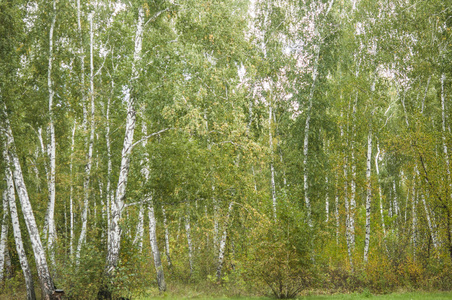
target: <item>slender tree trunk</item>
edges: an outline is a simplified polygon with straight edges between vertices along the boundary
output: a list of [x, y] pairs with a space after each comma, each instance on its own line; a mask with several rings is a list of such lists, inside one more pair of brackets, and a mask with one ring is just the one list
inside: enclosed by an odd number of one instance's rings
[[[110, 245], [110, 225], [111, 227], [110, 220], [111, 216], [110, 212], [111, 204], [111, 199], [113, 199], [113, 192], [111, 188], [111, 176], [112, 168], [111, 153], [110, 130], [110, 122], [109, 118], [110, 108], [110, 97], [107, 101], [106, 114], [106, 132], [105, 139], [106, 137], [107, 155], [107, 175], [106, 198], [106, 204], [107, 226], [107, 247], [111, 246]], [[112, 80], [112, 91], [114, 88], [114, 84]]]
[[413, 259], [416, 260], [417, 238], [417, 207], [416, 209], [417, 203], [417, 193], [415, 187], [415, 177], [416, 179], [415, 175], [413, 179], [412, 198], [412, 234], [413, 254]]
[[158, 247], [156, 231], [156, 220], [154, 212], [154, 207], [151, 199], [148, 199], [152, 202], [149, 205], [148, 215], [149, 219], [149, 226], [150, 242], [153, 255], [154, 259], [154, 263], [156, 271], [157, 277], [157, 281], [160, 292], [166, 291], [166, 284], [162, 265], [161, 260], [160, 252]]
[[356, 104], [358, 96], [357, 94], [355, 102], [353, 105], [353, 123], [352, 130], [351, 153], [351, 169], [352, 173], [351, 186], [350, 209], [350, 225], [349, 223], [350, 231], [350, 243], [352, 251], [354, 250], [355, 246], [355, 222], [356, 200], [355, 201], [356, 193], [356, 170], [355, 153], [354, 144], [356, 137]]
[[[4, 193], [4, 200], [3, 207], [5, 208], [4, 213], [6, 214], [9, 201], [9, 207], [13, 229], [14, 236], [16, 247], [16, 249], [25, 280], [27, 291], [27, 300], [35, 300], [36, 298], [33, 279], [31, 271], [29, 266], [22, 239], [18, 214], [15, 199], [15, 193], [13, 179], [11, 171], [9, 166], [6, 166], [5, 170], [6, 176], [7, 188]], [[3, 154], [5, 158], [9, 155], [7, 154], [6, 147]]]
[[[135, 238], [133, 243], [138, 246], [140, 253], [142, 250], [143, 239], [144, 231], [144, 215], [145, 205], [148, 206], [148, 204], [144, 204], [142, 200], [139, 212]], [[147, 140], [144, 140], [142, 144], [144, 151], [144, 158], [141, 162], [142, 167], [141, 172], [145, 179], [145, 183], [149, 180], [149, 176], [150, 172], [148, 166], [149, 161], [148, 154], [146, 150]], [[143, 117], [142, 130], [142, 135], [147, 137], [147, 126]], [[150, 199], [148, 196], [145, 202]]]
[[381, 222], [383, 232], [383, 236], [385, 239], [386, 235], [386, 231], [384, 217], [383, 203], [382, 197], [382, 193], [380, 181], [379, 164], [378, 162], [380, 158], [380, 149], [378, 143], [377, 144], [377, 153], [375, 157], [375, 166], [377, 175], [379, 194], [379, 204], [380, 208]]
[[93, 55], [93, 13], [90, 13], [89, 19], [90, 23], [90, 101], [91, 108], [90, 117], [90, 132], [88, 149], [87, 158], [87, 162], [85, 166], [85, 175], [83, 188], [84, 192], [82, 218], [82, 225], [81, 232], [79, 237], [77, 249], [76, 254], [76, 264], [78, 265], [80, 261], [80, 256], [82, 247], [86, 240], [88, 218], [89, 202], [89, 193], [93, 155], [94, 142], [95, 122], [94, 116], [95, 114], [94, 91], [94, 78]]
[[193, 260], [193, 245], [191, 237], [191, 233], [190, 214], [190, 206], [188, 200], [187, 200], [186, 204], [187, 210], [186, 208], [185, 225], [186, 235], [188, 247], [189, 269], [190, 267], [190, 277], [193, 273], [193, 265], [194, 267]]
[[220, 241], [219, 253], [218, 257], [217, 270], [216, 274], [217, 276], [217, 280], [220, 281], [221, 279], [222, 269], [224, 261], [224, 256], [226, 247], [227, 233], [228, 228], [229, 224], [229, 221], [233, 206], [233, 202], [232, 201], [229, 205], [227, 214], [224, 226], [223, 233], [222, 237]]
[[50, 251], [50, 258], [53, 265], [55, 264], [54, 251], [54, 244], [56, 237], [56, 231], [54, 215], [55, 209], [55, 185], [56, 163], [55, 159], [56, 153], [55, 131], [54, 124], [53, 101], [54, 93], [52, 78], [53, 45], [53, 33], [55, 25], [56, 15], [56, 1], [54, 0], [53, 3], [53, 15], [49, 35], [49, 48], [48, 71], [48, 80], [49, 102], [49, 112], [50, 122], [49, 126], [50, 140], [48, 148], [48, 152], [50, 164], [50, 170], [48, 186], [49, 195], [48, 222], [48, 248]]
[[132, 72], [130, 97], [124, 101], [128, 102], [128, 104], [124, 142], [121, 157], [121, 163], [120, 170], [115, 198], [111, 206], [111, 224], [109, 230], [110, 241], [108, 249], [106, 268], [107, 276], [111, 276], [119, 261], [121, 231], [119, 223], [124, 205], [124, 200], [130, 164], [130, 157], [132, 149], [133, 138], [136, 121], [136, 114], [133, 91], [133, 85], [138, 77], [138, 72], [135, 65], [141, 61], [142, 37], [143, 33], [144, 13], [144, 9], [140, 6], [138, 13], [138, 17], [135, 41], [135, 47], [132, 68]]
[[7, 248], [8, 226], [8, 206], [7, 189], [5, 189], [3, 193], [3, 212], [1, 229], [0, 246], [0, 284], [2, 283], [4, 278], [5, 262]]
[[70, 253], [71, 259], [73, 258], [73, 254], [74, 254], [73, 250], [74, 230], [74, 219], [73, 198], [73, 159], [75, 144], [75, 133], [77, 124], [75, 119], [74, 122], [72, 133], [71, 146], [70, 167], [70, 195], [69, 199], [70, 213]]
[[167, 218], [166, 211], [163, 205], [162, 206], [163, 221], [165, 233], [165, 250], [168, 266], [171, 270], [172, 266], [172, 264], [171, 260], [169, 242], [169, 231], [167, 222]]
[[423, 193], [421, 193], [421, 197], [425, 211], [427, 221], [429, 229], [433, 244], [435, 249], [438, 249], [438, 244], [436, 236], [436, 234], [432, 225], [432, 223], [429, 210], [428, 205], [426, 202], [425, 197]]
[[338, 183], [338, 174], [336, 174], [336, 178], [335, 195], [335, 209], [336, 227], [336, 245], [339, 245], [339, 235], [340, 223], [339, 206], [339, 202]]
[[366, 208], [366, 231], [365, 235], [364, 256], [364, 262], [367, 263], [368, 261], [368, 256], [370, 240], [371, 226], [370, 222], [371, 212], [371, 199], [372, 195], [371, 184], [371, 167], [372, 145], [372, 132], [371, 125], [369, 125], [368, 139], [367, 160], [367, 166], [366, 175], [367, 185]]
[[[347, 158], [346, 151], [344, 151], [344, 162], [343, 166], [344, 180], [344, 200], [346, 220], [345, 221], [345, 233], [347, 249], [348, 256], [351, 269], [354, 270], [353, 259], [353, 252], [351, 240], [350, 217], [350, 208], [348, 196], [348, 174], [347, 170], [348, 164]], [[342, 126], [340, 126], [340, 130], [341, 138], [345, 138], [344, 131]], [[342, 117], [342, 112], [341, 115]]]
[[273, 116], [272, 108], [272, 104], [270, 101], [269, 106], [269, 144], [271, 160], [270, 166], [271, 178], [271, 189], [272, 199], [273, 215], [275, 222], [277, 218], [277, 209], [276, 190], [275, 179], [274, 160], [272, 132], [272, 114]]
[[314, 95], [315, 86], [317, 77], [318, 65], [319, 56], [320, 52], [320, 45], [315, 48], [316, 53], [315, 56], [314, 67], [312, 75], [312, 79], [313, 81], [310, 89], [309, 102], [306, 119], [304, 134], [303, 152], [304, 158], [303, 164], [304, 170], [303, 169], [304, 174], [303, 178], [304, 186], [304, 195], [306, 207], [307, 215], [307, 221], [309, 226], [311, 227], [313, 226], [311, 216], [311, 205], [309, 195], [308, 165], [309, 140], [310, 126], [310, 122], [312, 106]]
[[14, 182], [19, 198], [21, 205], [24, 218], [30, 238], [33, 251], [42, 293], [43, 297], [41, 298], [48, 300], [55, 299], [55, 288], [49, 270], [44, 249], [42, 245], [38, 229], [36, 223], [23, 176], [20, 164], [19, 159], [16, 153], [14, 139], [8, 117], [6, 113], [6, 108], [3, 103], [4, 114], [3, 112], [4, 121], [4, 127], [2, 130], [7, 140], [8, 155], [4, 158], [7, 165], [11, 165], [13, 168], [13, 176]]
[[219, 227], [218, 218], [219, 218], [218, 214], [219, 206], [218, 208], [218, 203], [215, 197], [214, 191], [216, 186], [212, 185], [213, 199], [213, 205], [214, 213], [213, 211], [214, 227], [213, 240], [214, 248], [213, 246], [214, 251], [214, 255], [215, 257], [218, 253], [218, 243]]
[[328, 222], [329, 220], [329, 187], [328, 176], [327, 174], [325, 178], [326, 184], [326, 192], [325, 203], [325, 207], [326, 217], [325, 222]]

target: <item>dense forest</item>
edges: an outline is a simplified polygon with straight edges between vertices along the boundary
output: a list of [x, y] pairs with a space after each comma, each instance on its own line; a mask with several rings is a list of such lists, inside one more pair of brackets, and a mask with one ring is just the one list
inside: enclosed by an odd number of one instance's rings
[[232, 294], [272, 294], [279, 298], [290, 298], [305, 290], [386, 292], [398, 289], [452, 290], [452, 250], [451, 103], [452, 89], [452, 0], [107, 0], [0, 0], [0, 160], [2, 203], [0, 218], [0, 281], [5, 295], [26, 290], [28, 299], [58, 299], [63, 291], [69, 299], [115, 299], [190, 286], [216, 289]]

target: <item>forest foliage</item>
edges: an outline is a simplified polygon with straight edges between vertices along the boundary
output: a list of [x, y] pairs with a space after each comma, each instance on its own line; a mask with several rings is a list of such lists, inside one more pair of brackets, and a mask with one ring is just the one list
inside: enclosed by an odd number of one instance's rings
[[[307, 290], [388, 292], [403, 289], [452, 290], [452, 202], [450, 104], [452, 89], [451, 50], [452, 2], [435, 0], [252, 0], [137, 0], [133, 1], [111, 0], [0, 0], [0, 160], [2, 201], [0, 251], [2, 293], [19, 298], [27, 281], [28, 299], [34, 299], [30, 281], [38, 288], [44, 299], [55, 299], [60, 289], [71, 299], [131, 297], [189, 285], [232, 294], [272, 294], [279, 298], [291, 298]], [[14, 217], [13, 203], [17, 203], [18, 219]]]

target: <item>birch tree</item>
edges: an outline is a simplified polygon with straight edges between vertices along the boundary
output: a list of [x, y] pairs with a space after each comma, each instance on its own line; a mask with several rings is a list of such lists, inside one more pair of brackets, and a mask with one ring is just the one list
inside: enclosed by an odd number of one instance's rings
[[3, 102], [2, 105], [4, 119], [1, 130], [7, 141], [8, 154], [5, 160], [7, 164], [12, 166], [14, 183], [21, 204], [22, 210], [33, 250], [41, 288], [43, 299], [56, 299], [55, 292], [55, 286], [51, 277], [48, 266], [44, 249], [42, 245], [37, 225], [28, 195], [28, 193], [22, 173], [21, 166], [16, 151], [14, 143], [14, 139], [6, 111], [6, 107]]

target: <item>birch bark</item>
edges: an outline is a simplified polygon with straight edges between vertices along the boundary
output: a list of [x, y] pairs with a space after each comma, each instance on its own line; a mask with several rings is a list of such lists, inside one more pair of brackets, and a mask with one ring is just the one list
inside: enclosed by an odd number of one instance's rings
[[224, 261], [225, 250], [226, 246], [227, 234], [229, 223], [230, 217], [232, 210], [233, 206], [233, 202], [232, 201], [229, 205], [227, 214], [224, 226], [222, 237], [220, 241], [217, 268], [216, 277], [217, 275], [217, 280], [220, 281], [221, 279], [222, 269]]
[[[121, 218], [122, 211], [124, 207], [124, 200], [130, 164], [130, 157], [132, 149], [133, 138], [136, 121], [136, 115], [134, 95], [131, 93], [129, 98], [124, 100], [128, 103], [125, 134], [121, 158], [120, 172], [119, 175], [115, 198], [111, 206], [111, 222], [109, 230], [110, 241], [108, 249], [106, 269], [107, 276], [111, 276], [119, 261], [120, 242], [121, 236], [121, 230], [119, 222]], [[136, 30], [134, 56], [132, 66], [132, 77], [130, 81], [132, 85], [139, 75], [136, 66], [141, 60], [142, 41], [144, 17], [144, 9], [140, 6], [138, 13], [137, 29]]]
[[166, 291], [166, 284], [162, 265], [161, 260], [160, 252], [158, 247], [156, 231], [156, 220], [154, 212], [154, 206], [150, 198], [151, 203], [149, 205], [148, 215], [149, 219], [149, 226], [150, 242], [153, 255], [155, 268], [156, 270], [158, 287], [160, 292]]
[[311, 227], [313, 226], [311, 216], [311, 205], [309, 197], [308, 169], [308, 161], [309, 142], [310, 122], [312, 106], [313, 99], [314, 95], [314, 91], [317, 77], [318, 67], [318, 63], [320, 52], [320, 47], [318, 44], [315, 48], [315, 58], [313, 71], [312, 76], [313, 81], [310, 89], [309, 102], [305, 126], [304, 135], [303, 153], [304, 157], [303, 165], [304, 169], [304, 174], [303, 178], [304, 186], [304, 195], [307, 213], [307, 221], [309, 226]]
[[[8, 202], [10, 212], [16, 248], [26, 285], [27, 293], [27, 300], [35, 300], [36, 298], [33, 279], [31, 271], [29, 266], [22, 239], [18, 214], [16, 205], [15, 200], [15, 195], [14, 184], [11, 171], [9, 166], [6, 166], [5, 170], [6, 176], [7, 188], [4, 193], [4, 202], [3, 207], [7, 209], [5, 211], [4, 209], [5, 215], [8, 208]], [[7, 158], [8, 154], [7, 151], [5, 146], [4, 154], [5, 161], [10, 160]]]
[[1, 230], [0, 245], [0, 283], [2, 283], [4, 278], [5, 262], [7, 247], [8, 224], [8, 206], [7, 189], [5, 189], [3, 193], [3, 213]]
[[276, 192], [275, 179], [274, 160], [272, 132], [272, 114], [273, 116], [272, 108], [272, 104], [270, 101], [269, 106], [269, 144], [271, 160], [270, 166], [271, 176], [271, 187], [272, 199], [273, 215], [275, 222], [277, 218], [277, 207]]
[[190, 275], [194, 274], [193, 273], [193, 246], [191, 236], [190, 214], [189, 204], [187, 201], [187, 213], [185, 219], [185, 225], [186, 235], [189, 253], [188, 252], [189, 259]]
[[76, 129], [77, 123], [76, 125], [76, 120], [74, 120], [73, 131], [72, 129], [71, 147], [70, 168], [70, 194], [69, 198], [70, 220], [70, 253], [71, 259], [73, 258], [73, 254], [74, 254], [73, 250], [74, 230], [74, 219], [73, 198], [73, 159], [75, 144], [75, 135]]
[[166, 211], [163, 205], [162, 206], [163, 221], [165, 233], [165, 250], [168, 266], [171, 270], [172, 266], [172, 264], [171, 260], [169, 242], [169, 231], [167, 222], [167, 218]]
[[352, 110], [353, 117], [352, 119], [353, 123], [352, 130], [351, 153], [351, 169], [352, 173], [351, 186], [350, 209], [349, 225], [350, 235], [350, 243], [352, 251], [354, 250], [355, 246], [355, 222], [356, 200], [355, 201], [356, 193], [356, 170], [355, 153], [354, 144], [356, 137], [356, 106], [358, 95], [356, 95], [356, 99], [353, 105], [353, 112]]
[[89, 17], [90, 27], [90, 101], [91, 110], [90, 115], [90, 130], [89, 143], [87, 157], [87, 162], [85, 166], [85, 174], [83, 190], [84, 190], [83, 208], [82, 215], [82, 226], [81, 231], [78, 242], [76, 254], [76, 264], [79, 265], [80, 259], [81, 249], [86, 240], [87, 224], [88, 220], [89, 198], [89, 190], [93, 157], [94, 138], [95, 126], [95, 122], [94, 117], [95, 113], [94, 92], [94, 78], [93, 55], [93, 13], [91, 13]]
[[56, 18], [56, 1], [54, 0], [53, 3], [53, 15], [49, 35], [49, 48], [48, 71], [48, 76], [47, 80], [49, 95], [49, 114], [50, 120], [49, 129], [50, 139], [48, 148], [48, 152], [50, 164], [50, 170], [48, 186], [49, 195], [48, 222], [48, 248], [50, 251], [50, 257], [52, 264], [55, 264], [54, 251], [54, 244], [56, 237], [56, 232], [54, 216], [55, 206], [55, 184], [56, 164], [55, 160], [56, 152], [55, 131], [54, 124], [53, 101], [54, 93], [52, 78], [53, 45], [53, 34]]
[[367, 189], [366, 202], [366, 230], [365, 234], [364, 257], [364, 262], [367, 263], [368, 261], [368, 256], [370, 240], [371, 226], [370, 222], [371, 210], [371, 199], [372, 195], [371, 184], [371, 167], [372, 145], [372, 129], [370, 124], [369, 127], [368, 137], [367, 160], [367, 167], [366, 174], [367, 186], [366, 191]]
[[379, 164], [378, 162], [380, 158], [380, 149], [378, 143], [377, 144], [377, 153], [375, 157], [375, 165], [377, 176], [378, 183], [379, 197], [379, 203], [380, 209], [381, 221], [383, 233], [383, 236], [385, 239], [386, 235], [386, 231], [384, 217], [383, 203], [382, 197], [382, 193], [380, 181]]
[[44, 249], [42, 245], [38, 229], [36, 223], [23, 176], [20, 164], [19, 159], [16, 153], [14, 139], [8, 117], [6, 113], [6, 108], [3, 103], [4, 128], [1, 128], [7, 141], [8, 154], [5, 158], [5, 164], [13, 166], [13, 176], [14, 182], [19, 198], [21, 205], [24, 218], [30, 238], [33, 251], [42, 293], [43, 299], [50, 300], [55, 299], [55, 287], [49, 271]]

